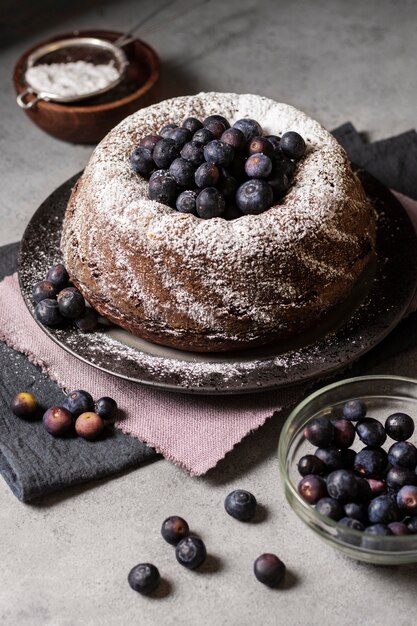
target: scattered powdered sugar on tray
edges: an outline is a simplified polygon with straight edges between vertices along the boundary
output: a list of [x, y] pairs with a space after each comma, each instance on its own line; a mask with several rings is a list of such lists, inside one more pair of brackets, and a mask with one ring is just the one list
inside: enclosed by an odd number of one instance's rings
[[113, 62], [105, 64], [95, 64], [82, 60], [63, 63], [40, 64], [30, 67], [26, 70], [25, 78], [30, 87], [39, 93], [44, 92], [53, 94], [59, 97], [74, 97], [81, 96], [95, 92], [104, 89], [119, 79], [120, 75]]

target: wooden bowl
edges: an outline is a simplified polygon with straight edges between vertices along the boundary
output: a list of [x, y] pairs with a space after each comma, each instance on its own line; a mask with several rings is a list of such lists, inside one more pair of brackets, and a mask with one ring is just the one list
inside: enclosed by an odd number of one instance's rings
[[[130, 63], [122, 83], [108, 92], [87, 100], [76, 103], [59, 103], [40, 101], [25, 111], [28, 116], [36, 125], [49, 134], [64, 141], [83, 144], [96, 144], [117, 124], [124, 118], [137, 110], [158, 101], [157, 92], [160, 69], [160, 62], [156, 53], [150, 46], [139, 39], [136, 39], [123, 48]], [[42, 45], [61, 39], [77, 37], [94, 37], [115, 41], [123, 33], [100, 30], [87, 30], [68, 33], [63, 33], [41, 42], [26, 51], [19, 59], [14, 67], [13, 80], [16, 94], [21, 94], [26, 88], [24, 77], [28, 56]]]

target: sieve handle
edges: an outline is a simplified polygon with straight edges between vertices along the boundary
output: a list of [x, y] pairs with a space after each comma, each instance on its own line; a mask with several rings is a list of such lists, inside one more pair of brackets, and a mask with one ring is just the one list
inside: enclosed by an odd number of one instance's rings
[[[26, 110], [31, 109], [35, 105], [41, 100], [46, 99], [38, 95], [34, 91], [29, 88], [27, 88], [18, 95], [16, 99], [18, 104], [21, 108]], [[31, 100], [24, 100], [30, 94], [35, 96], [35, 98]]]

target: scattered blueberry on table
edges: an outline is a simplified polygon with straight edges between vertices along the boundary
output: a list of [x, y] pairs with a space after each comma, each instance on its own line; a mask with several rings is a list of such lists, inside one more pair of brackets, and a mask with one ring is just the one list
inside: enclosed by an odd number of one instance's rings
[[303, 138], [296, 131], [288, 131], [280, 137], [275, 135], [264, 135], [260, 124], [255, 120], [247, 118], [237, 120], [232, 126], [223, 115], [212, 115], [201, 121], [193, 117], [186, 118], [180, 126], [170, 123], [161, 128], [159, 133], [142, 137], [130, 156], [130, 164], [134, 173], [149, 180], [148, 191], [149, 198], [167, 205], [182, 213], [192, 214], [203, 219], [221, 217], [231, 220], [246, 214], [256, 215], [264, 212], [284, 197], [290, 187], [296, 164], [304, 155], [306, 146]]
[[25, 419], [32, 419], [36, 418], [39, 409], [39, 405], [37, 400], [33, 394], [29, 392], [18, 392], [10, 402], [10, 407], [13, 413], [18, 417]]
[[[298, 491], [302, 498], [322, 515], [334, 520], [341, 525], [365, 533], [360, 546], [367, 548], [374, 547], [370, 538], [366, 540], [365, 535], [401, 535], [417, 534], [417, 447], [407, 439], [413, 434], [415, 426], [413, 418], [405, 413], [394, 413], [386, 419], [385, 424], [367, 415], [367, 407], [363, 401], [355, 399], [345, 403], [340, 410], [332, 410], [342, 416], [312, 418], [305, 426], [303, 432], [305, 439], [317, 449], [301, 457], [297, 466], [301, 479], [298, 484]], [[355, 439], [366, 445], [356, 452], [351, 447]], [[383, 447], [389, 437], [394, 440], [387, 452]]]
[[85, 412], [78, 416], [75, 422], [75, 428], [77, 435], [85, 439], [90, 440], [94, 440], [98, 439], [102, 432], [104, 428], [104, 422], [102, 418], [97, 414], [93, 412]]
[[[69, 434], [76, 434], [84, 439], [92, 441], [99, 439], [106, 426], [110, 424], [117, 414], [117, 404], [115, 400], [109, 397], [101, 397], [95, 403], [91, 394], [84, 390], [76, 390], [69, 393], [64, 400], [61, 406], [50, 407], [43, 413], [42, 422], [46, 431], [54, 437], [65, 437]], [[42, 416], [38, 402], [33, 394], [26, 392], [18, 392], [10, 402], [10, 408], [17, 417], [30, 420], [34, 420]]]
[[74, 427], [73, 416], [67, 409], [61, 406], [62, 407], [52, 407], [46, 410], [43, 416], [43, 424], [46, 431], [55, 437], [63, 437], [73, 431]]
[[90, 393], [84, 390], [73, 390], [68, 393], [62, 405], [69, 410], [75, 419], [77, 417], [83, 413], [93, 411], [94, 407], [94, 402], [93, 398]]
[[273, 587], [277, 586], [284, 578], [286, 571], [286, 566], [275, 554], [267, 553], [263, 553], [254, 561], [254, 574], [258, 581], [268, 586]]
[[186, 568], [191, 569], [195, 569], [202, 565], [206, 558], [207, 554], [206, 548], [204, 542], [198, 537], [189, 535], [179, 541], [176, 546], [175, 553], [177, 561]]
[[149, 594], [156, 589], [160, 580], [160, 575], [158, 569], [153, 564], [147, 563], [141, 563], [132, 568], [128, 575], [128, 583], [133, 590], [145, 595]]
[[254, 518], [257, 508], [257, 501], [254, 495], [248, 491], [239, 489], [229, 493], [224, 502], [226, 512], [231, 516], [241, 521], [248, 521]]
[[171, 516], [165, 519], [161, 527], [161, 534], [165, 541], [172, 545], [177, 545], [180, 540], [189, 535], [190, 530], [187, 522], [182, 517], [178, 516]]

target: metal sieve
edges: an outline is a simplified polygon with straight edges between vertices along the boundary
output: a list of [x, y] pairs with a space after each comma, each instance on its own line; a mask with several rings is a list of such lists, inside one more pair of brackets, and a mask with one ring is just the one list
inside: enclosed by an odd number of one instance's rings
[[[17, 104], [24, 109], [30, 109], [42, 100], [63, 103], [75, 102], [96, 96], [108, 91], [120, 83], [124, 77], [129, 62], [125, 53], [122, 48], [135, 40], [134, 34], [147, 23], [167, 8], [171, 8], [176, 4], [176, 0], [168, 0], [132, 26], [130, 30], [119, 37], [116, 41], [112, 42], [102, 38], [84, 37], [77, 37], [58, 40], [37, 48], [28, 58], [24, 78], [27, 88], [17, 96]], [[38, 90], [31, 84], [27, 77], [27, 70], [41, 62], [46, 64], [54, 62], [66, 63], [79, 60], [88, 61], [94, 64], [103, 63], [112, 63], [118, 73], [118, 78], [101, 89], [97, 89], [74, 96], [62, 96], [56, 93]], [[171, 16], [167, 21], [171, 24], [176, 19], [181, 19], [188, 13], [200, 8], [211, 0], [204, 0], [197, 2], [188, 0], [188, 4], [181, 8], [177, 8], [175, 16]], [[161, 21], [150, 30], [159, 29], [165, 23]], [[35, 96], [30, 101], [26, 98]]]
[[[24, 79], [27, 86], [25, 90], [17, 96], [17, 104], [24, 109], [30, 109], [41, 100], [63, 103], [74, 102], [95, 96], [110, 90], [121, 82], [124, 76], [128, 63], [125, 52], [119, 47], [118, 42], [112, 43], [103, 39], [88, 37], [73, 37], [75, 38], [64, 39], [49, 43], [35, 50], [28, 58]], [[55, 62], [66, 63], [79, 60], [88, 61], [95, 64], [100, 63], [112, 63], [118, 73], [118, 78], [108, 84], [104, 88], [91, 90], [80, 95], [64, 96], [48, 91], [39, 91], [31, 84], [27, 77], [27, 70], [38, 64]], [[35, 96], [32, 100], [27, 100], [27, 96]], [[128, 42], [124, 38], [122, 45]]]

